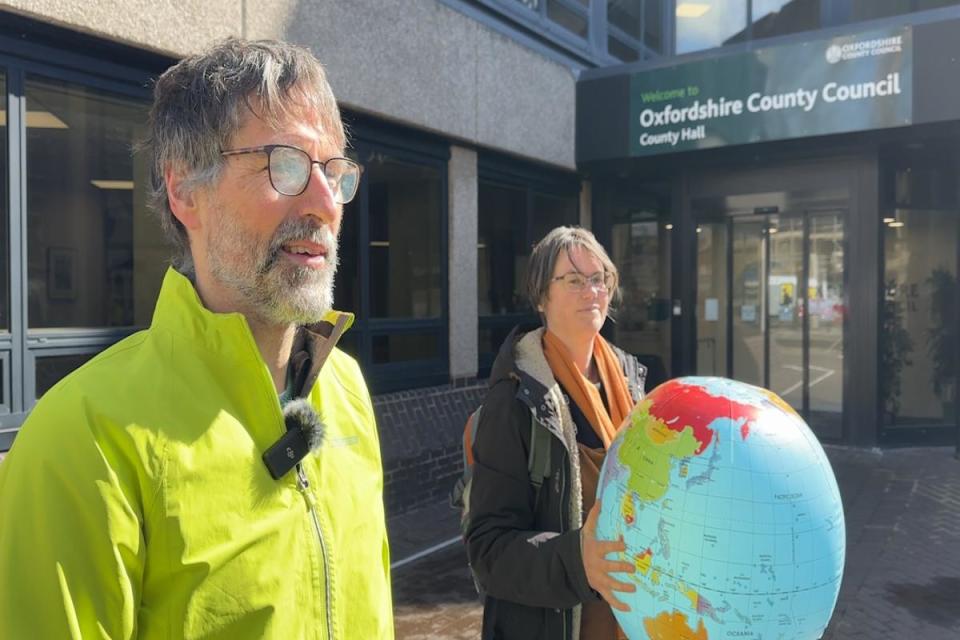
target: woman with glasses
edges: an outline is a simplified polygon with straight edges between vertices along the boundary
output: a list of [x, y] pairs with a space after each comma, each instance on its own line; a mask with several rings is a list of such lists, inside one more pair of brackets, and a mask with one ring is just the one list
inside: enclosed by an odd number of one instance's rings
[[[514, 329], [495, 360], [473, 447], [474, 463], [465, 528], [470, 565], [485, 594], [483, 639], [616, 640], [621, 635], [610, 607], [628, 611], [616, 592], [633, 592], [636, 586], [613, 577], [612, 572], [633, 573], [634, 564], [613, 559], [626, 549], [623, 541], [598, 540], [595, 536], [598, 507], [594, 502], [602, 460], [618, 428], [643, 393], [645, 370], [634, 357], [609, 344], [599, 332], [618, 293], [618, 271], [589, 230], [559, 226], [534, 246], [528, 266], [527, 293], [544, 326], [528, 331]], [[542, 482], [532, 480], [533, 459], [548, 460]]]

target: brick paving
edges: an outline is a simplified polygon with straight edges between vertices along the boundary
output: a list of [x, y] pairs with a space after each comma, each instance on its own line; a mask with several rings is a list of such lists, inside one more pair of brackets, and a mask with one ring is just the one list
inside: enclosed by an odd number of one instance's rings
[[[960, 460], [955, 459], [953, 448], [865, 449], [831, 446], [825, 447], [836, 474], [844, 504], [848, 541], [845, 573], [838, 604], [823, 640], [872, 639], [957, 640], [960, 636]], [[394, 569], [394, 607], [398, 640], [456, 640], [478, 638], [482, 611], [467, 570], [462, 544], [457, 543]], [[457, 534], [457, 514], [444, 505], [437, 504], [389, 521], [394, 560], [401, 561], [417, 548], [427, 548]]]

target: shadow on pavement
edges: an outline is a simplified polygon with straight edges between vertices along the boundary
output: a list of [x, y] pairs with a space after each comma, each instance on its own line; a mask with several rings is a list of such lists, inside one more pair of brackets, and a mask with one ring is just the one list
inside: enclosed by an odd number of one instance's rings
[[886, 600], [892, 604], [908, 610], [912, 615], [934, 625], [953, 630], [960, 621], [960, 578], [939, 576], [924, 584], [896, 583], [887, 586]]

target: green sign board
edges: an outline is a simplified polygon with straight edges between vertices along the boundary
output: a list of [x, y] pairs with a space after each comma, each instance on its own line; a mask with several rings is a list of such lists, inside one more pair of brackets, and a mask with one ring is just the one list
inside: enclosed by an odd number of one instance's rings
[[761, 49], [637, 73], [630, 78], [630, 152], [634, 157], [688, 150], [909, 125], [912, 121], [912, 27], [902, 27]]

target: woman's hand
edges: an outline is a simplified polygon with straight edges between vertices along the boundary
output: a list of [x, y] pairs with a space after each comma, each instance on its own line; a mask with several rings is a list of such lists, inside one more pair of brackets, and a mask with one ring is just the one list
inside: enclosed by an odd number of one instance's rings
[[610, 606], [620, 611], [627, 612], [631, 609], [614, 595], [614, 591], [630, 593], [637, 591], [635, 585], [618, 581], [610, 575], [613, 571], [631, 574], [636, 570], [632, 563], [605, 559], [608, 553], [623, 553], [626, 547], [622, 537], [618, 541], [597, 540], [596, 535], [596, 528], [601, 504], [599, 499], [591, 509], [581, 532], [581, 551], [585, 572], [589, 585], [602, 596]]

